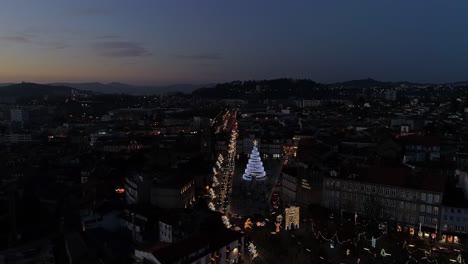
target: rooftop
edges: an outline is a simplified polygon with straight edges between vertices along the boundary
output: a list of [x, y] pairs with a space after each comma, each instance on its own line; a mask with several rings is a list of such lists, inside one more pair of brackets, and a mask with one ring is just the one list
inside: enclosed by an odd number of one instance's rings
[[197, 257], [209, 253], [209, 243], [207, 239], [203, 236], [199, 234], [199, 235], [192, 236], [189, 238], [176, 243], [171, 244], [170, 246], [161, 248], [151, 253], [157, 258], [159, 262], [163, 264], [168, 263], [175, 263], [182, 258], [184, 258], [196, 252], [199, 254], [193, 255]]
[[468, 201], [466, 201], [464, 196], [464, 192], [462, 188], [458, 188], [457, 189], [455, 180], [449, 180], [446, 189], [443, 199], [443, 204], [447, 206], [453, 207], [464, 208], [468, 208]]
[[[439, 192], [444, 192], [446, 180], [446, 176], [433, 170], [425, 170], [413, 169], [402, 165], [403, 166], [387, 167], [371, 167], [351, 168], [340, 171], [338, 178], [346, 178], [350, 180], [354, 180], [359, 181], [398, 187]], [[355, 174], [355, 178], [349, 176]]]
[[184, 186], [188, 183], [194, 179], [194, 175], [191, 174], [180, 170], [178, 169], [173, 169], [161, 174], [158, 174], [153, 180], [153, 186], [157, 187], [166, 188], [179, 188]]
[[233, 241], [240, 239], [244, 235], [240, 233], [226, 228], [223, 228], [218, 230], [213, 230], [210, 232], [199, 233], [194, 235], [189, 238], [152, 252], [155, 257], [163, 264], [168, 263], [174, 263], [183, 258], [193, 254], [193, 258], [201, 257], [226, 245]]
[[404, 144], [409, 145], [440, 145], [440, 139], [436, 137], [424, 135], [411, 135], [407, 136], [403, 136], [398, 138], [399, 141]]

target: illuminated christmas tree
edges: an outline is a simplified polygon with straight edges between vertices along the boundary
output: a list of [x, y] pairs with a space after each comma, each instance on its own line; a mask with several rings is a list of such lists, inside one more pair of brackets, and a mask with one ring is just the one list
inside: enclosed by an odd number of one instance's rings
[[257, 142], [258, 141], [254, 140], [254, 146], [252, 150], [252, 152], [247, 164], [245, 171], [243, 175], [243, 179], [247, 181], [257, 180], [258, 181], [262, 181], [266, 179], [266, 174], [260, 156], [260, 154], [257, 147]]

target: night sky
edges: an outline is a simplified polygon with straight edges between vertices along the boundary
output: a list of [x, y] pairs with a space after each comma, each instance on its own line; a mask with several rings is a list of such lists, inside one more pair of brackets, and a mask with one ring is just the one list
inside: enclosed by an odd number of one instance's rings
[[468, 79], [468, 0], [429, 0], [301, 1], [248, 0], [228, 1], [179, 1], [139, 0], [135, 1], [103, 0], [39, 0], [2, 0], [0, 6], [0, 82], [30, 81], [35, 82], [88, 82], [93, 81], [110, 82], [114, 81], [135, 84], [210, 83], [223, 81], [287, 77], [311, 79], [322, 82], [330, 82], [366, 78], [393, 81], [402, 80], [432, 82], [448, 82]]

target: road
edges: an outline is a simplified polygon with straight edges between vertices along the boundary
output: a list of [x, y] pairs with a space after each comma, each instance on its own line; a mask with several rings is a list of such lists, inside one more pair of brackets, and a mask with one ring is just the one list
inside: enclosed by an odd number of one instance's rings
[[269, 202], [274, 184], [277, 180], [279, 176], [281, 168], [281, 161], [268, 159], [269, 160], [264, 160], [264, 165], [267, 176], [267, 180], [263, 182], [253, 182], [245, 181], [241, 178], [246, 166], [246, 161], [236, 161], [236, 167], [233, 179], [232, 187], [231, 200], [229, 210], [230, 214], [236, 214], [242, 216], [254, 216], [252, 215], [263, 213], [267, 215], [269, 212], [270, 207]]
[[[268, 159], [263, 161], [267, 177], [266, 182], [247, 182], [242, 179], [242, 175], [245, 169], [246, 161], [242, 161], [236, 160], [235, 171], [233, 181], [233, 189], [231, 195], [231, 200], [229, 208], [229, 213], [241, 216], [241, 219], [237, 219], [231, 218], [231, 223], [241, 227], [249, 238], [257, 245], [258, 257], [247, 263], [279, 263], [273, 250], [267, 246], [271, 237], [271, 232], [275, 230], [274, 222], [275, 216], [270, 216], [270, 206], [269, 202], [273, 187], [279, 176], [282, 164], [280, 160], [274, 160]], [[244, 224], [247, 218], [251, 218], [254, 225], [252, 229], [244, 230]], [[267, 226], [261, 227], [256, 227], [256, 221], [263, 221], [267, 222]], [[258, 214], [263, 214], [265, 217], [260, 218]], [[266, 216], [269, 221], [265, 221]]]
[[214, 204], [216, 210], [226, 214], [228, 210], [230, 201], [230, 196], [232, 188], [232, 178], [235, 168], [234, 159], [236, 155], [237, 127], [237, 109], [227, 109], [218, 115], [213, 121], [214, 128], [217, 134], [220, 133], [227, 133], [228, 137], [226, 149], [215, 154], [217, 158], [220, 154], [223, 158], [220, 168], [218, 168], [216, 176], [220, 184], [214, 188], [216, 196]]

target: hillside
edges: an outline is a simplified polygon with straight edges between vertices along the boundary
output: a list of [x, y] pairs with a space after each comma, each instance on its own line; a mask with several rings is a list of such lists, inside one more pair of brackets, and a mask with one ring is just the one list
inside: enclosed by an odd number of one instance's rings
[[71, 87], [63, 86], [54, 86], [41, 84], [31, 83], [23, 83], [7, 85], [5, 86], [0, 86], [0, 96], [5, 97], [27, 97], [46, 96], [46, 95], [53, 96], [66, 96], [72, 94], [72, 90], [77, 90]]
[[138, 86], [115, 82], [109, 83], [91, 82], [89, 83], [52, 83], [49, 85], [58, 86], [66, 86], [82, 90], [84, 90], [107, 94], [118, 94], [141, 95], [159, 95], [176, 92], [189, 93], [202, 86], [198, 86], [189, 84], [179, 84], [164, 86]]
[[315, 82], [310, 80], [280, 79], [276, 79], [272, 80], [250, 81], [237, 81], [218, 84], [213, 87], [196, 89], [192, 94], [198, 96], [208, 98], [224, 98], [247, 99], [257, 98], [274, 99], [285, 99], [296, 96], [307, 97], [321, 93], [323, 90], [324, 85]]
[[383, 87], [388, 87], [394, 84], [395, 83], [390, 82], [386, 82], [374, 80], [374, 79], [369, 78], [367, 79], [352, 80], [338, 83], [331, 84], [329, 85], [333, 87], [354, 88], [367, 88], [380, 87], [385, 88]]
[[[430, 86], [435, 84], [409, 82], [405, 81], [396, 82], [380, 81], [368, 78], [327, 84], [322, 84], [306, 79], [288, 79], [285, 78], [281, 79], [254, 81], [237, 81], [218, 84], [213, 87], [205, 87], [196, 90], [191, 94], [205, 98], [220, 99], [220, 98], [229, 99], [277, 99], [300, 98], [306, 98], [317, 99], [336, 96], [337, 90], [341, 90], [345, 93], [360, 92], [364, 90], [376, 88], [385, 89], [389, 89], [402, 86], [410, 87], [415, 86]], [[462, 86], [468, 82], [458, 82], [456, 83], [448, 83], [443, 85]]]

